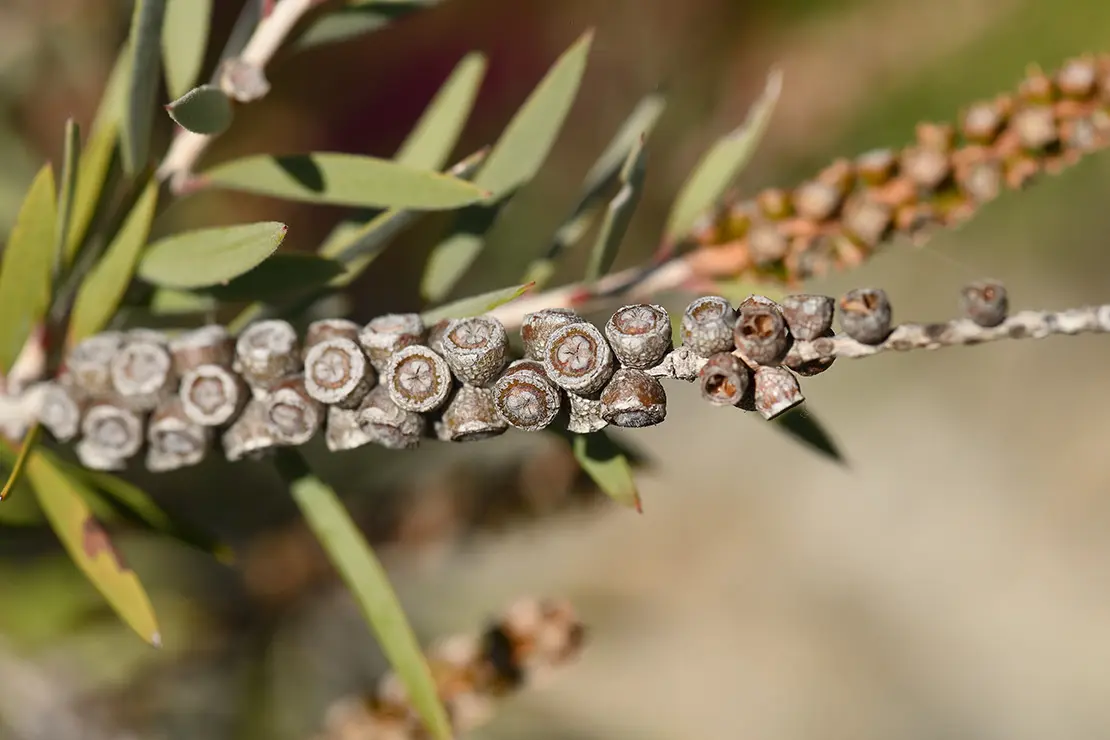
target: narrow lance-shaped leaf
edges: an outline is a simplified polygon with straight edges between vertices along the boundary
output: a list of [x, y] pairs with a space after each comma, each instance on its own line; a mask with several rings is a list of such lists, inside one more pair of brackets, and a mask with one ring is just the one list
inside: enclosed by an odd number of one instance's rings
[[80, 155], [80, 130], [73, 118], [66, 120], [64, 143], [63, 165], [59, 182], [57, 217], [57, 223], [55, 228], [54, 273], [58, 273], [65, 260], [78, 175]]
[[445, 165], [452, 152], [471, 111], [486, 70], [487, 63], [484, 55], [474, 52], [463, 57], [429, 104], [414, 128], [406, 138], [394, 157], [396, 161], [412, 167], [437, 171]]
[[204, 174], [205, 181], [214, 186], [266, 195], [295, 201], [373, 208], [398, 207], [431, 210], [455, 208], [477, 202], [487, 196], [486, 190], [464, 180], [378, 158], [340, 153], [319, 152], [310, 154], [277, 157], [266, 155], [251, 156], [215, 167]]
[[333, 490], [313, 475], [296, 452], [281, 450], [278, 463], [290, 485], [290, 490], [306, 521], [357, 601], [387, 658], [404, 685], [412, 705], [434, 738], [448, 740], [452, 737], [448, 716], [439, 698], [434, 680], [420, 646], [381, 564]]
[[[585, 69], [593, 34], [592, 29], [581, 36], [555, 63], [514, 116], [475, 178], [475, 184], [492, 192], [491, 200], [500, 200], [521, 185], [533, 178], [548, 155], [576, 97]], [[438, 301], [446, 297], [479, 254], [484, 243], [484, 231], [476, 232], [469, 224], [482, 223], [485, 229], [492, 225], [494, 218], [479, 219], [465, 213], [460, 217], [469, 222], [437, 246], [431, 255], [422, 280], [421, 292], [429, 300]]]
[[[37, 444], [41, 434], [41, 427], [36, 422], [30, 429], [24, 437], [20, 450], [11, 467], [6, 481], [0, 492], [0, 503], [4, 502], [21, 480], [26, 468], [26, 463]], [[7, 444], [6, 440], [0, 442], [0, 446]]]
[[289, 252], [274, 254], [247, 272], [221, 285], [213, 285], [202, 290], [220, 300], [229, 302], [250, 300], [268, 301], [299, 291], [316, 288], [325, 285], [344, 270], [339, 262], [311, 254]]
[[116, 236], [82, 282], [75, 298], [69, 325], [69, 343], [76, 343], [100, 331], [114, 316], [131, 281], [140, 255], [149, 235], [156, 209], [159, 188], [157, 181], [151, 180], [135, 203]]
[[53, 171], [48, 163], [39, 172], [33, 181], [20, 209], [16, 222], [0, 260], [0, 363], [0, 373], [8, 373], [28, 338], [49, 307], [51, 288], [51, 276], [57, 217]]
[[668, 217], [665, 229], [665, 239], [672, 243], [684, 236], [692, 229], [698, 217], [716, 203], [750, 160], [768, 124], [782, 89], [782, 72], [775, 68], [768, 76], [764, 90], [752, 106], [743, 124], [714, 144], [704, 155], [681, 188]]
[[586, 275], [587, 280], [596, 280], [607, 273], [615, 260], [620, 245], [627, 230], [642, 193], [645, 176], [645, 153], [644, 140], [643, 139], [629, 152], [620, 176], [622, 187], [608, 204], [602, 226], [591, 254]]
[[139, 265], [138, 274], [142, 279], [155, 285], [178, 288], [198, 288], [222, 283], [245, 273], [263, 261], [279, 247], [288, 229], [284, 224], [276, 222], [260, 222], [251, 224], [203, 229], [176, 234], [159, 240], [147, 249]]
[[162, 37], [162, 59], [170, 98], [178, 98], [187, 92], [198, 80], [207, 48], [213, 0], [167, 0]]
[[796, 408], [774, 419], [773, 425], [794, 440], [837, 463], [846, 465], [847, 462], [831, 434], [827, 431], [823, 423], [812, 414], [807, 408]]
[[439, 307], [430, 310], [421, 314], [423, 322], [428, 326], [444, 319], [463, 318], [479, 315], [493, 310], [525, 294], [534, 287], [534, 283], [528, 283], [521, 285], [497, 290], [464, 299]]
[[375, 1], [367, 3], [348, 3], [344, 6], [322, 16], [303, 34], [295, 41], [295, 48], [302, 49], [342, 41], [383, 28], [399, 18], [412, 12], [437, 4], [443, 0], [390, 0], [386, 2]]
[[166, 107], [167, 112], [174, 121], [187, 130], [195, 133], [207, 135], [217, 135], [226, 130], [232, 123], [233, 113], [231, 101], [221, 89], [213, 85], [202, 85], [187, 92]]
[[590, 434], [575, 435], [573, 442], [574, 455], [582, 468], [605, 494], [619, 503], [642, 512], [642, 504], [629, 461], [602, 431]]
[[132, 57], [127, 92], [127, 104], [121, 134], [122, 157], [125, 171], [133, 175], [146, 166], [149, 154], [152, 124], [160, 75], [161, 36], [165, 12], [166, 0], [136, 0], [132, 18], [129, 40]]
[[126, 623], [147, 642], [160, 647], [161, 640], [155, 616], [148, 597], [136, 575], [123, 558], [100, 523], [95, 519], [84, 498], [88, 494], [83, 484], [64, 474], [50, 454], [38, 448], [28, 461], [27, 475], [48, 520], [73, 560]]

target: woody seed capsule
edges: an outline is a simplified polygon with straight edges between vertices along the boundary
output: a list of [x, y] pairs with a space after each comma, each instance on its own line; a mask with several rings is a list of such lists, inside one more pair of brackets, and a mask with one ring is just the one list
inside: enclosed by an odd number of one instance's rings
[[508, 336], [502, 323], [495, 318], [483, 316], [451, 320], [442, 338], [443, 357], [454, 374], [464, 383], [474, 386], [484, 386], [495, 380], [505, 365], [508, 346]]
[[465, 442], [482, 440], [502, 434], [507, 430], [508, 424], [498, 413], [495, 402], [495, 393], [492, 389], [470, 386], [462, 386], [445, 409], [440, 426], [440, 437], [446, 441]]
[[787, 368], [779, 367], [762, 366], [756, 369], [754, 380], [755, 388], [755, 408], [766, 420], [770, 420], [801, 404], [804, 400], [797, 378]]
[[672, 347], [671, 322], [668, 313], [662, 306], [651, 304], [637, 304], [622, 307], [611, 316], [604, 329], [605, 336], [618, 360], [626, 367], [645, 369], [655, 366]]
[[544, 354], [544, 366], [547, 377], [565, 390], [582, 395], [591, 396], [600, 391], [613, 373], [613, 352], [601, 332], [592, 324], [581, 322], [556, 329], [549, 337]]
[[304, 344], [306, 351], [323, 341], [338, 338], [344, 338], [356, 342], [361, 328], [359, 324], [349, 320], [340, 318], [324, 319], [311, 322], [306, 329]]
[[281, 320], [263, 320], [250, 325], [241, 333], [236, 342], [236, 354], [233, 367], [258, 395], [262, 395], [284, 378], [301, 370], [301, 363], [297, 335], [291, 324]]
[[311, 397], [323, 403], [337, 405], [346, 408], [356, 408], [377, 380], [376, 375], [359, 345], [350, 338], [335, 336], [319, 340], [308, 349], [304, 363], [304, 381], [306, 390]]
[[547, 376], [544, 368], [534, 361], [522, 360], [513, 362], [493, 386], [493, 398], [496, 409], [502, 418], [513, 427], [527, 431], [537, 431], [547, 427], [553, 421], [561, 406], [561, 396], [558, 388]]
[[304, 377], [296, 376], [287, 379], [275, 386], [265, 401], [265, 412], [274, 440], [280, 445], [301, 445], [307, 443], [323, 425], [324, 407], [306, 391]]
[[550, 308], [526, 315], [521, 325], [521, 335], [525, 357], [542, 362], [547, 341], [553, 331], [567, 325], [584, 321], [573, 310], [561, 308]]
[[387, 389], [390, 397], [397, 406], [408, 411], [420, 413], [429, 412], [442, 406], [452, 388], [452, 379], [449, 367], [444, 359], [424, 345], [409, 345], [393, 354], [382, 376], [382, 383]]
[[123, 344], [124, 334], [120, 332], [104, 332], [83, 340], [72, 347], [65, 359], [65, 374], [77, 394], [83, 397], [105, 397], [113, 392], [110, 367], [111, 361]]
[[1015, 113], [1012, 122], [1013, 127], [1017, 132], [1023, 147], [1033, 152], [1042, 151], [1058, 141], [1059, 133], [1056, 124], [1054, 111], [1050, 106], [1025, 108]]
[[751, 370], [738, 358], [730, 352], [722, 352], [711, 356], [699, 372], [699, 384], [702, 397], [714, 405], [725, 406], [737, 406], [743, 399], [751, 383]]
[[811, 294], [793, 294], [783, 298], [780, 305], [782, 313], [791, 334], [796, 340], [811, 340], [825, 335], [832, 327], [835, 304], [834, 299], [827, 296]]
[[225, 327], [218, 325], [209, 325], [192, 330], [183, 332], [169, 341], [169, 348], [173, 362], [174, 373], [179, 377], [202, 365], [216, 365], [230, 368], [234, 358], [234, 341]]
[[586, 434], [598, 431], [609, 425], [601, 416], [602, 406], [600, 399], [592, 399], [574, 394], [568, 394], [569, 404], [569, 417], [566, 430], [576, 434]]
[[602, 419], [617, 427], [638, 428], [656, 425], [664, 421], [666, 414], [666, 393], [659, 380], [643, 371], [632, 368], [619, 368], [602, 392], [600, 397]]
[[117, 469], [123, 466], [124, 462], [138, 453], [143, 443], [143, 425], [141, 416], [132, 410], [107, 402], [99, 402], [90, 407], [82, 421], [83, 448], [93, 457], [99, 458], [104, 466], [97, 469]]
[[173, 392], [176, 382], [172, 366], [172, 360], [163, 335], [157, 332], [139, 330], [128, 333], [122, 346], [113, 357], [110, 366], [113, 388], [121, 403], [128, 408], [138, 411], [149, 411]]
[[205, 457], [212, 438], [212, 429], [195, 423], [185, 415], [182, 403], [179, 398], [171, 398], [160, 405], [153, 413], [148, 426], [147, 435], [148, 443], [146, 466], [152, 472], [164, 472], [197, 464]]
[[450, 319], [443, 319], [433, 324], [428, 331], [426, 345], [430, 348], [437, 354], [444, 357], [443, 339], [452, 320]]
[[185, 415], [195, 423], [207, 426], [218, 426], [226, 423], [232, 419], [248, 397], [249, 393], [240, 377], [224, 366], [206, 363], [186, 372], [181, 381], [179, 393]]
[[268, 451], [277, 445], [272, 429], [267, 417], [267, 403], [259, 399], [250, 399], [244, 408], [242, 413], [223, 435], [222, 442], [227, 459], [232, 462], [246, 458], [259, 459]]
[[726, 298], [719, 296], [707, 296], [696, 299], [685, 308], [681, 324], [682, 343], [700, 356], [707, 357], [718, 352], [729, 351], [734, 347], [733, 329], [736, 319], [736, 313]]
[[892, 326], [892, 308], [885, 291], [879, 289], [863, 288], [849, 291], [839, 301], [841, 327], [850, 337], [864, 344], [880, 344], [889, 336]]
[[371, 442], [390, 449], [407, 449], [416, 447], [424, 436], [426, 425], [426, 419], [418, 413], [406, 410], [396, 405], [385, 385], [379, 385], [369, 393], [358, 410], [358, 423]]
[[750, 364], [767, 365], [778, 364], [789, 350], [791, 340], [785, 319], [777, 306], [760, 305], [754, 302], [741, 306], [734, 331], [734, 339], [737, 349]]
[[985, 280], [972, 283], [961, 290], [961, 306], [965, 315], [977, 324], [984, 327], [995, 327], [1004, 322], [1008, 313], [1008, 298], [1006, 289], [1000, 282], [992, 280]]
[[374, 318], [360, 331], [358, 339], [375, 370], [380, 374], [384, 372], [393, 355], [406, 347], [421, 343], [425, 333], [425, 327], [419, 314], [410, 313], [406, 314], [388, 314]]
[[[835, 361], [835, 356], [823, 357], [808, 361], [800, 360], [795, 351], [798, 345], [794, 345], [783, 360], [782, 364], [790, 369], [797, 375], [804, 377], [809, 377], [817, 375], [828, 369]], [[831, 328], [816, 339], [829, 338], [836, 336]]]
[[79, 430], [85, 404], [67, 384], [55, 381], [37, 384], [41, 395], [37, 417], [42, 426], [59, 442], [68, 442], [76, 436]]
[[356, 409], [344, 409], [337, 406], [329, 406], [327, 410], [325, 433], [325, 441], [328, 450], [334, 452], [354, 449], [371, 443], [371, 438], [362, 428], [359, 423], [360, 410]]

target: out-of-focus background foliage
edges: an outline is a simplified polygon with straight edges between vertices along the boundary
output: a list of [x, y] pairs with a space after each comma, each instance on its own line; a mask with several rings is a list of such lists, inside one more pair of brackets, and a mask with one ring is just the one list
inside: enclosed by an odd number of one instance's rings
[[[436, 444], [413, 454], [361, 450], [332, 457], [310, 450], [377, 540], [400, 545], [384, 550], [400, 593], [423, 639], [471, 628], [521, 593], [569, 596], [592, 631], [584, 657], [548, 689], [511, 701], [480, 738], [884, 738], [1092, 738], [1110, 736], [1110, 395], [1106, 383], [1110, 343], [1093, 335], [845, 362], [806, 385], [808, 403], [833, 432], [849, 463], [841, 467], [812, 454], [750, 415], [705, 406], [692, 388], [672, 386], [667, 424], [625, 435], [653, 460], [641, 475], [644, 516], [601, 502], [460, 538], [449, 537], [457, 502], [482, 498], [486, 520], [499, 520], [499, 499], [522, 490], [539, 510], [581, 483], [556, 441], [517, 434], [457, 451]], [[1110, 48], [1110, 5], [1102, 0], [775, 0], [566, 0], [556, 3], [450, 0], [375, 33], [287, 57], [270, 68], [272, 95], [243, 109], [206, 162], [250, 152], [340, 150], [389, 156], [461, 54], [476, 48], [490, 55], [490, 70], [458, 156], [491, 142], [558, 53], [589, 25], [598, 30], [581, 95], [545, 170], [507, 212], [492, 240], [496, 269], [468, 276], [464, 290], [513, 282], [572, 206], [581, 177], [638, 98], [659, 86], [670, 106], [651, 141], [647, 189], [617, 266], [643, 260], [653, 249], [671, 198], [702, 150], [740, 120], [774, 62], [785, 71], [785, 90], [763, 145], [738, 185], [745, 192], [794, 182], [835, 156], [909, 141], [916, 120], [952, 120], [962, 104], [1011, 88], [1031, 62], [1052, 68], [1068, 55]], [[294, 510], [275, 475], [263, 464], [242, 463], [137, 479], [171, 511], [216, 530], [246, 556], [232, 569], [159, 538], [122, 532], [118, 539], [153, 596], [166, 648], [153, 652], [119, 624], [29, 509], [15, 498], [0, 511], [0, 738], [301, 738], [332, 698], [368, 686], [384, 664], [349, 596], [328, 577], [314, 577], [318, 553], [296, 534]], [[923, 250], [897, 245], [860, 270], [808, 286], [829, 295], [864, 283], [886, 287], [902, 319], [950, 318], [962, 282], [987, 275], [1005, 280], [1018, 307], [1050, 308], [1110, 300], [1110, 158], [1098, 154], [1061, 176], [1000, 199], [959, 232], [940, 234]], [[44, 157], [59, 162], [65, 116], [88, 123], [127, 26], [130, 3], [107, 0], [3, 0], [0, 4], [0, 231], [8, 231], [23, 191]], [[269, 218], [290, 224], [286, 249], [314, 248], [343, 212], [223, 192], [182, 200], [158, 226], [159, 230]], [[419, 266], [444, 221], [430, 217], [391, 248], [351, 290], [351, 317], [415, 308]], [[208, 70], [242, 3], [220, 0]], [[415, 512], [401, 531], [388, 531], [399, 509]], [[567, 280], [586, 262], [583, 249], [567, 265]]]

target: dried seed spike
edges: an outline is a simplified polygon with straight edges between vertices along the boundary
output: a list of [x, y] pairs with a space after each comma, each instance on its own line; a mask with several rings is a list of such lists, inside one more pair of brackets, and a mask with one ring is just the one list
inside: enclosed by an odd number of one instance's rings
[[355, 322], [340, 318], [315, 320], [309, 324], [305, 332], [304, 347], [306, 352], [320, 342], [335, 338], [344, 338], [357, 342], [361, 327]]
[[242, 413], [223, 435], [222, 442], [227, 460], [234, 462], [245, 458], [258, 459], [277, 445], [267, 417], [266, 403], [258, 399], [249, 399]]
[[892, 328], [892, 307], [884, 290], [869, 288], [862, 288], [849, 291], [839, 301], [841, 328], [852, 338], [864, 344], [878, 344], [885, 340]]
[[1088, 56], [1067, 60], [1056, 74], [1056, 81], [1062, 93], [1068, 97], [1078, 99], [1085, 99], [1091, 96], [1094, 91], [1098, 74], [1094, 60]]
[[44, 428], [59, 442], [67, 442], [73, 439], [79, 432], [85, 404], [69, 385], [56, 381], [48, 381], [38, 384], [40, 396], [37, 418]]
[[790, 250], [790, 240], [783, 232], [781, 226], [771, 223], [760, 223], [753, 226], [748, 233], [748, 250], [752, 260], [758, 267], [781, 260]]
[[669, 314], [662, 306], [651, 304], [637, 304], [622, 307], [612, 315], [605, 327], [605, 336], [617, 358], [624, 366], [641, 369], [646, 369], [657, 365], [672, 347], [672, 327]]
[[179, 398], [172, 398], [162, 403], [153, 413], [149, 423], [147, 433], [148, 445], [146, 465], [151, 472], [164, 472], [197, 464], [202, 461], [208, 450], [212, 437], [212, 429], [194, 422], [186, 416], [182, 402]]
[[445, 360], [424, 345], [410, 345], [393, 354], [383, 374], [382, 385], [386, 387], [393, 402], [404, 410], [422, 413], [431, 411], [443, 405], [453, 385], [450, 369]]
[[843, 195], [842, 191], [830, 183], [814, 180], [802, 184], [794, 192], [794, 209], [801, 217], [814, 221], [823, 221], [833, 216], [840, 207]]
[[179, 377], [202, 365], [216, 365], [229, 368], [234, 360], [235, 342], [225, 327], [214, 324], [183, 332], [170, 340], [169, 348], [173, 361], [174, 372]]
[[551, 308], [528, 314], [524, 318], [520, 330], [525, 358], [542, 362], [547, 342], [552, 332], [566, 325], [582, 322], [584, 320], [570, 309], [560, 308]]
[[972, 142], [986, 145], [993, 142], [1002, 128], [1006, 113], [996, 101], [975, 103], [963, 113], [961, 125], [965, 137]]
[[[835, 356], [820, 358], [806, 361], [799, 358], [796, 352], [797, 345], [793, 345], [782, 363], [797, 375], [804, 377], [809, 377], [817, 375], [827, 370], [836, 360]], [[836, 336], [831, 328], [830, 328], [817, 339]]]
[[659, 380], [641, 370], [630, 368], [619, 368], [602, 392], [600, 397], [602, 418], [610, 424], [619, 427], [638, 428], [656, 425], [664, 421], [666, 414], [666, 393]]
[[559, 389], [547, 376], [545, 371], [534, 361], [522, 360], [513, 362], [493, 386], [494, 402], [498, 412], [506, 422], [516, 428], [528, 431], [537, 431], [548, 427], [556, 416], [561, 406], [561, 395]]
[[179, 393], [186, 416], [195, 423], [206, 426], [217, 426], [230, 422], [249, 395], [240, 377], [224, 366], [212, 364], [199, 366], [185, 373], [181, 381]]
[[143, 443], [143, 421], [141, 416], [133, 410], [108, 402], [93, 403], [86, 413], [81, 423], [82, 441], [87, 452], [96, 454], [105, 459], [111, 459], [120, 464], [138, 453]]
[[306, 390], [311, 397], [323, 403], [336, 405], [351, 409], [356, 408], [377, 381], [376, 374], [359, 345], [348, 337], [335, 336], [320, 339], [307, 350], [304, 365], [304, 381]]
[[700, 356], [707, 357], [718, 352], [733, 350], [734, 345], [733, 330], [736, 319], [736, 313], [727, 299], [721, 296], [705, 296], [695, 300], [688, 305], [684, 312], [681, 324], [682, 343]]
[[123, 344], [125, 335], [121, 332], [104, 332], [87, 338], [73, 346], [66, 355], [64, 366], [64, 375], [77, 394], [85, 398], [104, 398], [111, 394], [113, 389], [110, 369], [111, 361]]
[[756, 200], [759, 210], [766, 218], [774, 220], [782, 220], [792, 215], [791, 193], [783, 188], [769, 188], [758, 195]]
[[297, 335], [292, 325], [286, 321], [273, 319], [260, 321], [250, 325], [241, 333], [236, 342], [236, 354], [233, 368], [238, 372], [257, 394], [262, 394], [287, 376], [299, 372], [301, 365]]
[[495, 402], [494, 390], [470, 386], [462, 386], [447, 407], [442, 420], [442, 438], [448, 441], [465, 442], [481, 440], [500, 435], [507, 430], [508, 424], [498, 413]]
[[543, 363], [547, 377], [565, 390], [582, 395], [591, 396], [600, 391], [613, 373], [613, 353], [601, 331], [591, 324], [581, 322], [564, 326], [552, 332], [545, 347]]
[[370, 391], [357, 412], [358, 423], [372, 442], [391, 449], [406, 449], [416, 447], [424, 436], [426, 424], [425, 418], [416, 412], [408, 411], [397, 405], [384, 385], [379, 385]]
[[473, 386], [484, 386], [495, 380], [505, 365], [508, 348], [508, 336], [502, 323], [497, 319], [485, 316], [452, 320], [442, 336], [443, 356], [451, 370], [460, 381]]
[[904, 150], [901, 160], [901, 167], [906, 176], [915, 184], [928, 191], [936, 191], [947, 181], [952, 173], [952, 167], [949, 155], [942, 151], [925, 147], [911, 147]]
[[961, 294], [961, 307], [964, 314], [977, 324], [984, 327], [992, 327], [1000, 325], [1007, 317], [1009, 307], [1006, 288], [997, 280], [980, 280], [972, 283], [962, 289]]
[[324, 412], [323, 406], [306, 391], [304, 379], [301, 375], [285, 379], [274, 387], [265, 402], [265, 414], [274, 439], [280, 445], [301, 445], [306, 443], [313, 437], [323, 424]]
[[722, 352], [711, 356], [699, 372], [699, 384], [702, 398], [715, 405], [722, 406], [737, 406], [743, 400], [751, 384], [751, 371], [740, 359], [730, 352]]
[[750, 299], [740, 306], [739, 314], [734, 330], [734, 340], [738, 351], [749, 364], [758, 365], [774, 365], [779, 363], [787, 353], [792, 342], [785, 319], [777, 304], [767, 305]]
[[1053, 109], [1047, 106], [1038, 106], [1021, 109], [1014, 114], [1012, 121], [1013, 128], [1017, 133], [1022, 146], [1030, 152], [1041, 152], [1059, 141], [1059, 133]]
[[873, 186], [878, 186], [884, 184], [892, 178], [897, 168], [898, 160], [896, 154], [891, 149], [876, 149], [861, 154], [856, 161], [856, 169], [864, 183]]
[[421, 343], [425, 333], [425, 327], [419, 314], [388, 314], [374, 318], [360, 331], [358, 339], [374, 368], [379, 374], [383, 374], [393, 355], [406, 347]]
[[123, 405], [137, 411], [150, 411], [175, 390], [176, 377], [173, 371], [172, 360], [164, 336], [158, 332], [142, 331], [128, 333], [123, 345], [112, 358], [110, 366], [113, 390]]
[[762, 366], [756, 369], [754, 380], [755, 392], [755, 409], [768, 421], [805, 402], [798, 380], [790, 371], [782, 367]]
[[601, 401], [580, 396], [576, 394], [568, 394], [569, 404], [569, 417], [566, 430], [576, 434], [586, 434], [598, 431], [606, 427], [609, 423], [601, 416], [602, 406]]
[[325, 440], [328, 450], [333, 452], [354, 449], [371, 443], [371, 438], [362, 428], [359, 423], [360, 410], [356, 409], [344, 409], [337, 406], [328, 406], [325, 431]]
[[832, 327], [835, 305], [834, 299], [827, 296], [812, 294], [794, 294], [783, 297], [780, 306], [790, 332], [795, 339], [808, 341], [825, 335]]

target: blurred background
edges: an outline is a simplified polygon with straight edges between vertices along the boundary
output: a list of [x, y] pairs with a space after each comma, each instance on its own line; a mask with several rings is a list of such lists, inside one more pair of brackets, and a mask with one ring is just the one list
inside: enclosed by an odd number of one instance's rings
[[[512, 699], [476, 737], [550, 740], [727, 738], [860, 740], [1090, 738], [1110, 737], [1110, 342], [1102, 335], [844, 361], [806, 384], [808, 407], [831, 431], [847, 465], [818, 456], [751, 415], [704, 405], [693, 387], [671, 385], [667, 424], [621, 436], [644, 454], [642, 517], [608, 503], [584, 481], [558, 438], [515, 434], [460, 450], [437, 444], [413, 453], [308, 451], [379, 545], [422, 640], [470, 630], [521, 594], [570, 598], [591, 630], [587, 650], [552, 686]], [[785, 71], [785, 90], [760, 150], [737, 184], [743, 193], [796, 182], [835, 157], [910, 141], [917, 120], [952, 120], [964, 104], [1013, 88], [1031, 63], [1052, 69], [1069, 55], [1110, 49], [1110, 5], [1102, 0], [684, 0], [564, 0], [558, 3], [447, 0], [374, 33], [284, 56], [269, 69], [273, 94], [245, 108], [205, 161], [210, 163], [249, 153], [336, 150], [390, 156], [458, 59], [472, 48], [489, 54], [489, 72], [457, 157], [493, 141], [556, 56], [590, 25], [598, 29], [581, 94], [544, 171], [506, 211], [465, 291], [513, 283], [572, 208], [582, 176], [641, 95], [662, 88], [670, 104], [650, 143], [647, 188], [617, 266], [642, 262], [654, 249], [672, 197], [710, 142], [739, 123], [773, 63]], [[241, 555], [233, 568], [117, 521], [112, 530], [151, 594], [166, 647], [153, 652], [123, 627], [65, 555], [25, 495], [0, 510], [0, 738], [305, 738], [333, 698], [369, 687], [385, 665], [359, 614], [302, 529], [280, 480], [264, 463], [214, 464], [162, 476], [129, 473], [171, 512], [220, 533]], [[863, 268], [806, 286], [827, 295], [865, 284], [884, 287], [903, 320], [944, 320], [956, 314], [958, 288], [973, 277], [1003, 279], [1017, 308], [1057, 308], [1110, 301], [1110, 157], [1097, 155], [1025, 192], [1005, 195], [959, 231], [938, 234], [924, 249], [897, 243]], [[106, 0], [0, 0], [0, 233], [9, 230], [23, 192], [43, 159], [59, 162], [65, 117], [88, 123], [126, 30], [131, 4]], [[182, 199], [156, 223], [160, 233], [212, 224], [278, 218], [291, 226], [285, 249], [313, 249], [345, 212], [223, 192]], [[416, 307], [420, 266], [447, 221], [429, 217], [399, 240], [350, 291], [352, 319]], [[209, 70], [243, 3], [219, 0]], [[560, 274], [576, 280], [587, 257], [582, 244]], [[660, 298], [673, 311], [690, 299], [678, 294]]]

